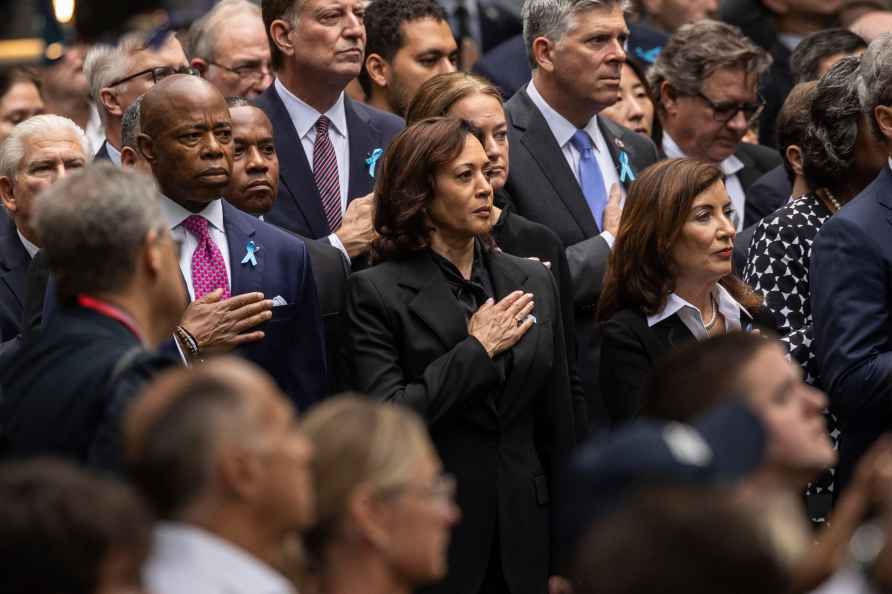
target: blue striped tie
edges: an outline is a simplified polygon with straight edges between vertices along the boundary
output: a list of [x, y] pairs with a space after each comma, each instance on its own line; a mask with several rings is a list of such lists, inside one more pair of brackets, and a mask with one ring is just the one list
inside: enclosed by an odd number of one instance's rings
[[583, 130], [577, 130], [570, 141], [580, 155], [578, 170], [579, 182], [585, 198], [599, 229], [603, 229], [603, 214], [607, 200], [607, 196], [604, 179], [593, 151], [593, 144], [587, 132]]

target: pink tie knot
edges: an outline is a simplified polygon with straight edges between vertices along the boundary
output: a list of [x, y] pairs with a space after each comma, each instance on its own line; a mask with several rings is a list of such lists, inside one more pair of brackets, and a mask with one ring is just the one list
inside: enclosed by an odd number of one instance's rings
[[208, 222], [205, 218], [199, 215], [191, 215], [182, 222], [182, 226], [189, 232], [198, 239], [199, 242], [209, 237]]

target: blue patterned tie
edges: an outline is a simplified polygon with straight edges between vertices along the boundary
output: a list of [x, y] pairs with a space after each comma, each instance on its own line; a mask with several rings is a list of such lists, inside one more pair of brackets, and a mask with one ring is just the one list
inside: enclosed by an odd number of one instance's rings
[[593, 144], [587, 132], [583, 130], [577, 130], [570, 141], [579, 153], [580, 157], [578, 168], [579, 181], [585, 198], [599, 229], [603, 229], [603, 214], [607, 200], [607, 196], [604, 179], [593, 151]]

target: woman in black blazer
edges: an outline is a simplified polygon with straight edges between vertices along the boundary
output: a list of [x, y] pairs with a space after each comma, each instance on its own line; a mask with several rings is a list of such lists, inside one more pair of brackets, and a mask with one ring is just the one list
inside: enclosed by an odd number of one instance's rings
[[425, 419], [445, 469], [457, 478], [457, 501], [463, 515], [449, 547], [449, 574], [434, 592], [544, 594], [556, 560], [550, 534], [550, 495], [558, 467], [577, 443], [558, 293], [552, 276], [540, 262], [515, 257], [490, 248], [492, 193], [489, 177], [491, 163], [469, 124], [452, 118], [431, 118], [406, 128], [386, 150], [376, 189], [373, 256], [380, 263], [351, 277], [348, 286], [348, 360], [356, 388], [378, 399], [409, 405]]
[[674, 159], [661, 162], [645, 170], [630, 188], [598, 307], [598, 317], [602, 321], [601, 368], [601, 390], [613, 426], [637, 416], [641, 408], [640, 393], [657, 359], [674, 347], [684, 342], [751, 328], [754, 315], [761, 315], [761, 299], [731, 273], [735, 227], [732, 221], [733, 207], [724, 186], [722, 171], [714, 165], [690, 159]]
[[497, 247], [512, 255], [536, 259], [546, 262], [558, 284], [571, 382], [574, 399], [577, 430], [581, 436], [588, 432], [586, 403], [584, 389], [576, 371], [576, 345], [573, 292], [565, 251], [560, 239], [550, 228], [517, 215], [504, 187], [508, 177], [510, 165], [507, 121], [500, 92], [493, 84], [478, 76], [464, 72], [452, 72], [435, 76], [424, 83], [415, 94], [406, 114], [406, 124], [411, 125], [426, 118], [446, 116], [464, 119], [481, 132], [484, 148], [491, 162], [490, 182], [494, 193], [491, 236]]

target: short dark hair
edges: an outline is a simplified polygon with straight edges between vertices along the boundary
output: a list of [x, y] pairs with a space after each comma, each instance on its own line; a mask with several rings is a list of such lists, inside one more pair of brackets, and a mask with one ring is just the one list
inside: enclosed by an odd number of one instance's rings
[[445, 117], [436, 117], [422, 120], [400, 132], [385, 151], [375, 189], [374, 228], [378, 235], [372, 244], [372, 256], [375, 261], [406, 257], [429, 246], [431, 230], [426, 219], [426, 213], [435, 193], [434, 179], [438, 168], [458, 158], [464, 147], [467, 136], [481, 137], [480, 132], [464, 120]]
[[262, 0], [261, 8], [264, 25], [267, 35], [271, 53], [271, 62], [274, 70], [281, 67], [284, 59], [283, 55], [278, 48], [272, 38], [270, 31], [270, 27], [273, 21], [281, 19], [295, 23], [306, 0]]
[[760, 522], [760, 509], [742, 503], [730, 492], [719, 489], [698, 489], [675, 487], [663, 487], [645, 490], [635, 495], [619, 510], [592, 525], [576, 556], [574, 575], [574, 591], [578, 594], [639, 594], [643, 592], [660, 592], [666, 594], [711, 594], [715, 592], [730, 594], [782, 594], [790, 585], [790, 574], [780, 555], [766, 523]]
[[777, 140], [778, 149], [783, 159], [783, 164], [789, 180], [793, 182], [796, 176], [792, 166], [787, 157], [786, 153], [788, 148], [795, 145], [802, 148], [808, 128], [811, 122], [811, 105], [816, 93], [817, 81], [808, 81], [797, 84], [790, 92], [785, 100], [776, 120]]
[[[447, 16], [445, 11], [436, 0], [375, 0], [367, 6], [364, 18], [366, 33], [365, 57], [376, 53], [389, 63], [405, 43], [402, 24], [428, 18], [438, 21], [447, 21]], [[367, 97], [371, 94], [372, 84], [364, 64], [358, 79]]]
[[3, 560], [3, 577], [0, 581], [0, 594], [56, 594], [63, 592], [70, 594], [93, 594], [99, 587], [103, 565], [112, 553], [130, 555], [137, 563], [133, 565], [138, 568], [148, 555], [151, 538], [151, 518], [144, 504], [132, 490], [122, 483], [94, 475], [69, 463], [47, 459], [35, 459], [25, 462], [11, 462], [0, 465], [0, 556]]
[[14, 66], [16, 67], [0, 67], [0, 98], [6, 95], [15, 84], [22, 82], [31, 82], [37, 89], [39, 93], [41, 89], [40, 79], [34, 71], [28, 68]]
[[853, 54], [858, 50], [867, 48], [867, 42], [857, 34], [845, 29], [836, 28], [819, 31], [805, 37], [791, 54], [790, 63], [794, 82], [799, 83], [820, 79], [819, 73], [821, 61], [828, 57], [839, 54]]
[[754, 356], [764, 348], [774, 343], [762, 335], [746, 332], [732, 332], [725, 335], [710, 338], [704, 341], [695, 341], [680, 346], [658, 360], [641, 394], [641, 416], [688, 423], [701, 416], [716, 406], [741, 393], [740, 374]]

